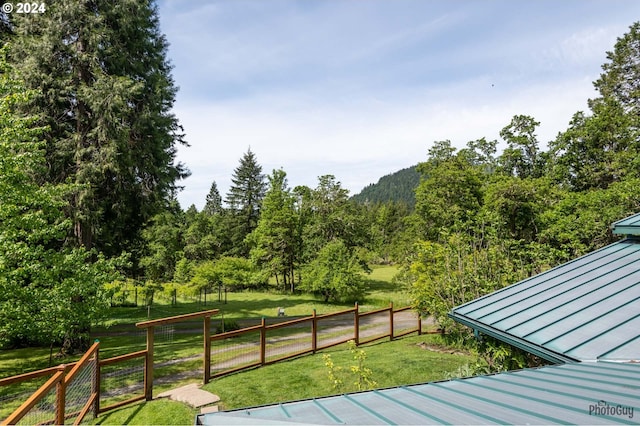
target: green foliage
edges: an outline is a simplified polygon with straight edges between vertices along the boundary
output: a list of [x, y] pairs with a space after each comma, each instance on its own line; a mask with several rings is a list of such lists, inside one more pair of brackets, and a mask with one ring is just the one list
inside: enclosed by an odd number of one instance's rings
[[198, 289], [213, 289], [219, 286], [224, 286], [233, 291], [238, 290], [256, 288], [261, 286], [257, 272], [250, 260], [245, 258], [233, 257], [223, 257], [215, 261], [207, 261], [195, 267], [191, 285]]
[[80, 0], [48, 3], [46, 13], [37, 15], [11, 15], [11, 21], [15, 33], [10, 60], [15, 72], [35, 94], [21, 109], [38, 117], [38, 124], [48, 126], [45, 134], [47, 167], [42, 179], [53, 184], [71, 182], [77, 184], [66, 197], [68, 205], [64, 214], [75, 223], [67, 238], [78, 246], [95, 247], [110, 257], [125, 251], [134, 252], [134, 268], [137, 263], [137, 251], [140, 241], [140, 231], [147, 221], [162, 209], [175, 190], [175, 181], [188, 175], [184, 166], [175, 163], [176, 145], [184, 143], [179, 123], [171, 111], [176, 90], [170, 75], [170, 66], [166, 59], [167, 42], [160, 32], [157, 14], [152, 2], [129, 0], [87, 2]]
[[417, 221], [414, 232], [421, 237], [432, 240], [437, 240], [441, 232], [454, 226], [463, 228], [469, 225], [480, 209], [482, 198], [483, 174], [480, 168], [469, 163], [466, 155], [454, 155], [455, 150], [449, 141], [435, 142], [433, 149], [429, 150], [430, 156], [428, 162], [418, 165], [418, 169], [424, 177], [416, 190], [416, 203], [415, 216]]
[[542, 176], [544, 169], [544, 161], [539, 150], [539, 145], [535, 131], [540, 124], [531, 117], [522, 115], [517, 115], [512, 118], [512, 122], [501, 130], [500, 135], [507, 143], [507, 147], [503, 152], [498, 160], [501, 172], [511, 176], [516, 176], [520, 178], [536, 178]]
[[142, 233], [142, 237], [146, 244], [146, 255], [141, 258], [140, 265], [144, 268], [146, 278], [158, 281], [170, 281], [173, 277], [177, 262], [182, 256], [183, 243], [182, 232], [179, 214], [171, 210], [167, 210], [154, 216], [151, 221], [151, 224], [144, 229]]
[[539, 367], [548, 363], [544, 360], [491, 337], [482, 335], [480, 340], [474, 340], [471, 345], [476, 358], [468, 364], [459, 367], [457, 371], [450, 373], [450, 378], [459, 377], [465, 377], [494, 374], [506, 371], [519, 370], [527, 368]]
[[627, 176], [638, 176], [638, 145], [637, 131], [633, 130], [633, 118], [625, 113], [621, 105], [609, 99], [604, 99], [593, 104], [591, 116], [579, 111], [574, 115], [567, 130], [559, 134], [555, 141], [551, 142], [552, 158], [552, 175], [554, 179], [567, 186], [574, 191], [587, 191], [591, 189], [607, 189], [610, 185], [623, 179]]
[[442, 328], [449, 328], [455, 324], [446, 316], [452, 308], [494, 291], [525, 277], [527, 272], [520, 267], [509, 257], [508, 248], [499, 246], [479, 247], [474, 245], [470, 237], [460, 233], [448, 235], [442, 243], [426, 241], [416, 243], [413, 257], [405, 277], [411, 282], [414, 305], [422, 314], [432, 316]]
[[183, 284], [191, 281], [195, 274], [196, 263], [185, 258], [181, 258], [177, 263], [174, 275], [174, 280], [179, 283]]
[[357, 254], [349, 250], [342, 240], [335, 240], [326, 244], [319, 252], [317, 257], [304, 268], [302, 281], [299, 287], [304, 290], [321, 295], [325, 302], [336, 300], [343, 301], [347, 300], [354, 301], [361, 297], [364, 291], [363, 264]]
[[0, 337], [0, 346], [45, 343], [64, 343], [67, 351], [84, 346], [91, 325], [104, 317], [109, 299], [102, 285], [118, 277], [114, 261], [107, 261], [102, 255], [83, 249], [64, 246], [65, 238], [72, 224], [64, 215], [65, 198], [74, 188], [68, 185], [43, 183], [41, 177], [46, 166], [44, 144], [37, 141], [45, 129], [34, 127], [34, 118], [23, 116], [16, 112], [34, 93], [22, 89], [18, 82], [11, 80], [5, 69], [0, 78], [0, 224]]
[[245, 243], [245, 239], [257, 226], [260, 215], [261, 204], [265, 194], [266, 186], [262, 168], [258, 163], [255, 154], [249, 149], [242, 157], [239, 165], [234, 171], [231, 186], [225, 200], [228, 206], [229, 214], [227, 225], [230, 233], [231, 246], [230, 255], [247, 255], [249, 250]]
[[640, 98], [640, 22], [635, 22], [629, 27], [629, 31], [617, 39], [614, 50], [607, 53], [608, 62], [602, 65], [603, 73], [594, 84], [603, 99], [611, 99], [621, 106], [625, 114], [635, 121], [633, 126], [634, 130], [638, 131], [638, 121], [640, 121], [640, 106], [638, 102]]
[[186, 215], [184, 235], [183, 234], [184, 244], [183, 253], [185, 258], [191, 261], [201, 262], [214, 259], [220, 256], [224, 251], [227, 245], [225, 239], [223, 228], [224, 224], [224, 216], [220, 214], [211, 215], [205, 211], [201, 212], [193, 212]]
[[205, 206], [203, 209], [203, 212], [209, 215], [213, 215], [222, 213], [222, 198], [218, 190], [216, 182], [214, 181], [211, 186], [209, 193], [207, 194]]
[[132, 303], [131, 298], [136, 293], [136, 282], [132, 279], [125, 280], [117, 280], [104, 284], [104, 290], [110, 299], [110, 307], [132, 307], [136, 306], [135, 299]]
[[542, 229], [539, 240], [564, 253], [566, 258], [560, 260], [566, 260], [580, 256], [614, 242], [617, 238], [612, 233], [610, 227], [611, 223], [640, 211], [640, 195], [637, 190], [640, 179], [628, 179], [611, 184], [607, 189], [593, 189], [582, 192], [569, 192], [550, 209], [541, 216]]
[[348, 190], [342, 188], [341, 183], [332, 175], [319, 176], [318, 186], [310, 192], [305, 200], [309, 204], [300, 206], [302, 210], [308, 209], [308, 217], [304, 224], [303, 235], [304, 247], [303, 260], [307, 262], [314, 258], [322, 247], [336, 239], [341, 239], [346, 246], [350, 248], [362, 245], [364, 229], [363, 218], [356, 204], [349, 201]]
[[367, 207], [368, 216], [366, 220], [370, 227], [368, 231], [368, 242], [367, 247], [370, 249], [373, 256], [369, 261], [371, 263], [381, 263], [386, 264], [403, 260], [404, 256], [404, 248], [406, 225], [406, 219], [409, 214], [408, 207], [402, 203], [387, 202], [383, 204], [375, 204]]
[[300, 246], [298, 228], [298, 219], [294, 206], [295, 199], [287, 185], [286, 174], [283, 170], [274, 170], [269, 179], [270, 187], [266, 194], [262, 204], [262, 209], [258, 225], [247, 238], [247, 242], [251, 249], [250, 256], [252, 260], [262, 271], [268, 277], [275, 276], [278, 283], [281, 276], [285, 290], [289, 286], [292, 293], [294, 291], [295, 275], [295, 267], [298, 261], [297, 250]]
[[156, 282], [152, 280], [146, 280], [140, 289], [142, 297], [143, 297], [145, 302], [145, 306], [152, 306], [154, 302], [155, 295], [163, 291], [165, 287], [160, 283]]
[[348, 380], [343, 367], [335, 365], [330, 354], [324, 354], [322, 357], [325, 365], [328, 370], [328, 378], [334, 390], [340, 393], [350, 392], [354, 390], [359, 391], [374, 389], [378, 384], [372, 378], [373, 373], [370, 368], [364, 366], [367, 356], [364, 349], [359, 349], [354, 340], [348, 341], [348, 347], [356, 364], [349, 367], [348, 371], [353, 375], [355, 380], [350, 387], [344, 384]]

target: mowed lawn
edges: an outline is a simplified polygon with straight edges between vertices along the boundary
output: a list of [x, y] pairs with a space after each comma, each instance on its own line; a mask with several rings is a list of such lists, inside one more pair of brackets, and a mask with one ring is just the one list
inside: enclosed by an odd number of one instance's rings
[[[236, 321], [242, 325], [255, 319], [276, 317], [278, 308], [284, 307], [287, 317], [308, 316], [315, 310], [319, 314], [334, 312], [354, 307], [352, 303], [325, 303], [312, 295], [275, 292], [229, 292], [225, 301], [219, 301], [217, 294], [209, 295], [206, 305], [186, 298], [173, 306], [159, 296], [152, 307], [112, 308], [107, 323], [95, 328], [92, 337], [101, 340], [101, 359], [141, 350], [145, 345], [145, 332], [135, 327], [135, 322], [218, 308], [219, 314], [211, 318], [213, 332], [222, 319]], [[344, 344], [318, 353], [214, 380], [204, 388], [222, 397], [221, 406], [230, 409], [329, 395], [337, 393], [328, 378], [328, 370], [322, 358], [323, 354], [330, 354], [336, 366], [347, 372], [355, 362], [345, 343]], [[379, 341], [360, 347], [367, 352], [366, 366], [371, 369], [378, 388], [396, 386], [442, 379], [471, 360], [470, 356], [447, 350], [435, 335], [411, 335], [392, 341]], [[170, 343], [161, 344], [162, 338], [157, 337], [156, 363], [185, 358], [183, 363], [157, 369], [158, 376], [165, 376], [162, 383], [154, 387], [154, 394], [196, 380], [183, 377], [172, 381], [171, 376], [186, 369], [196, 370], [201, 368], [202, 324], [200, 320], [192, 323], [176, 324]], [[139, 403], [106, 413], [95, 420], [97, 424], [193, 424], [195, 410], [183, 404], [165, 400], [155, 400], [148, 403]], [[392, 281], [398, 269], [392, 266], [375, 267], [367, 277], [367, 290], [359, 304], [361, 312], [387, 307], [392, 302], [396, 308], [410, 305], [409, 293]], [[48, 367], [49, 348], [29, 348], [25, 349], [0, 351], [0, 378]], [[79, 356], [54, 359], [54, 365], [75, 361]], [[345, 376], [345, 383], [350, 384], [355, 378]], [[439, 346], [443, 350], [427, 350]]]
[[[355, 389], [352, 383], [357, 378], [348, 372], [350, 366], [357, 365], [346, 344], [321, 352], [212, 380], [204, 389], [221, 397], [220, 408], [227, 410], [337, 394], [329, 379], [323, 355], [330, 354], [335, 366], [343, 369], [345, 383], [351, 390]], [[472, 361], [472, 356], [446, 347], [438, 335], [411, 335], [391, 341], [385, 340], [360, 346], [366, 353], [365, 367], [372, 369], [372, 379], [377, 382], [377, 389], [446, 379], [460, 367]], [[193, 424], [197, 411], [181, 403], [159, 399], [148, 403], [139, 403], [103, 414], [95, 420], [94, 424]]]

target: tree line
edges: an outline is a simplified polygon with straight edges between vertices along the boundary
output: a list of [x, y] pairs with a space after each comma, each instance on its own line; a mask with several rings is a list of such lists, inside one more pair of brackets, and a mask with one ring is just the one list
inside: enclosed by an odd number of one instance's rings
[[284, 169], [264, 174], [255, 153], [248, 149], [233, 172], [231, 189], [223, 198], [213, 181], [203, 209], [182, 209], [176, 200], [180, 179], [189, 175], [186, 166], [175, 162], [176, 147], [187, 142], [177, 119], [171, 112], [176, 92], [166, 55], [167, 42], [159, 30], [156, 4], [150, 0], [72, 0], [48, 4], [46, 14], [0, 16], [0, 285], [0, 346], [59, 343], [70, 350], [85, 346], [90, 326], [105, 317], [116, 282], [129, 278], [152, 290], [167, 282], [181, 283], [195, 291], [223, 286], [234, 289], [274, 287], [283, 292], [305, 291], [320, 295], [325, 301], [358, 299], [366, 287], [363, 275], [372, 263], [395, 263], [403, 266], [398, 281], [412, 290], [416, 307], [448, 327], [446, 312], [454, 306], [614, 241], [608, 224], [639, 210], [639, 110], [640, 24], [636, 23], [616, 43], [595, 86], [600, 96], [589, 101], [589, 111], [576, 113], [567, 127], [543, 151], [535, 133], [539, 123], [532, 117], [517, 114], [499, 133], [507, 148], [497, 153], [498, 142], [480, 138], [457, 150], [448, 140], [433, 142], [426, 161], [416, 166], [420, 179], [415, 190], [415, 205], [402, 201], [353, 200], [334, 175], [319, 176], [316, 187], [290, 186]]
[[321, 294], [325, 301], [354, 299], [361, 295], [364, 282], [362, 274], [371, 262], [391, 261], [390, 247], [409, 210], [406, 205], [399, 203], [373, 207], [351, 201], [348, 192], [333, 175], [319, 176], [317, 187], [298, 186], [290, 188], [285, 170], [275, 170], [265, 176], [254, 152], [248, 150], [241, 159], [232, 176], [232, 185], [223, 201], [214, 181], [201, 212], [192, 206], [183, 212], [176, 202], [173, 209], [157, 214], [143, 234], [148, 250], [140, 261], [145, 269], [145, 278], [157, 282], [190, 283], [195, 291], [213, 289], [219, 286], [236, 289], [266, 288], [272, 283], [280, 291], [308, 291]]

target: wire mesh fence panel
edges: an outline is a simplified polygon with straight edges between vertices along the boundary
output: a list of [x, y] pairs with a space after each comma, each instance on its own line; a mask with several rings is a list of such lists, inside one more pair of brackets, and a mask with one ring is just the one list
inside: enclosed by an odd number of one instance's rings
[[174, 325], [163, 325], [159, 326], [155, 328], [154, 345], [170, 344], [174, 341], [175, 327]]
[[65, 399], [65, 424], [69, 423], [73, 424], [76, 420], [78, 416], [83, 410], [91, 398], [95, 385], [97, 379], [96, 374], [96, 361], [95, 356], [81, 368], [66, 386]]
[[419, 318], [417, 313], [412, 310], [408, 309], [394, 312], [393, 333], [394, 336], [399, 336], [407, 334], [418, 331], [418, 324]]
[[388, 309], [383, 311], [362, 315], [361, 313], [359, 320], [359, 343], [375, 340], [389, 335], [390, 330], [389, 317], [389, 313]]
[[[201, 377], [203, 365], [203, 338], [202, 334], [188, 333], [176, 333], [174, 337], [165, 336], [165, 339], [169, 338], [173, 338], [173, 342], [168, 342], [155, 344], [154, 363], [154, 382], [167, 383], [165, 382]], [[156, 337], [159, 336], [156, 329]]]
[[317, 318], [317, 349], [325, 348], [349, 341], [355, 339], [355, 329], [354, 312], [349, 312], [342, 314], [334, 315], [326, 317], [322, 316]]
[[17, 422], [18, 425], [31, 425], [56, 424], [56, 410], [57, 404], [56, 387], [54, 387], [44, 394], [34, 407], [30, 409], [28, 413]]
[[255, 329], [243, 333], [236, 336], [219, 339], [213, 339], [211, 343], [211, 372], [212, 376], [252, 366], [259, 365], [261, 361], [261, 333], [259, 329]]
[[100, 404], [101, 408], [136, 397], [144, 395], [144, 357], [138, 357], [111, 364], [102, 365], [100, 369]]
[[0, 386], [0, 423], [16, 410], [50, 378], [52, 374], [44, 376], [38, 377], [16, 383]]
[[266, 328], [265, 362], [272, 362], [276, 360], [293, 356], [307, 352], [312, 351], [312, 319], [298, 322], [285, 326], [274, 328]]

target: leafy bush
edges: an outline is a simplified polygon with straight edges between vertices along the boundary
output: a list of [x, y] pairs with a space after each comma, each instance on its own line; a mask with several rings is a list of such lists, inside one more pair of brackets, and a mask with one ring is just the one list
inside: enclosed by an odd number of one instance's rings
[[248, 289], [255, 289], [261, 287], [257, 279], [258, 273], [251, 261], [245, 258], [231, 257], [224, 257], [215, 261], [208, 261], [201, 264], [195, 268], [194, 275], [190, 282], [194, 286], [199, 289], [210, 289], [221, 285], [232, 291]]

